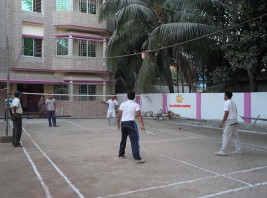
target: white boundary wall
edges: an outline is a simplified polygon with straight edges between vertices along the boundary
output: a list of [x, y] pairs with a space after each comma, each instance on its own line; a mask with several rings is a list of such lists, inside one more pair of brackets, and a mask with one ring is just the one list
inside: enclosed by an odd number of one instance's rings
[[[165, 112], [169, 111], [168, 110], [180, 115], [182, 117], [196, 119], [212, 119], [221, 120], [223, 117], [223, 113], [224, 93], [172, 93], [168, 94], [147, 94], [137, 95], [135, 101], [140, 104], [142, 112], [152, 111], [157, 113], [161, 108]], [[267, 92], [257, 92], [253, 93], [233, 93], [232, 100], [236, 102], [238, 110], [238, 115], [245, 117], [254, 118], [258, 117], [263, 118], [267, 119]], [[127, 100], [127, 94], [120, 94], [116, 96], [119, 104]], [[267, 121], [262, 121], [258, 120], [256, 124], [267, 124]], [[240, 117], [238, 117], [239, 122], [244, 122], [244, 120]], [[245, 122], [254, 122], [254, 120], [247, 119]]]

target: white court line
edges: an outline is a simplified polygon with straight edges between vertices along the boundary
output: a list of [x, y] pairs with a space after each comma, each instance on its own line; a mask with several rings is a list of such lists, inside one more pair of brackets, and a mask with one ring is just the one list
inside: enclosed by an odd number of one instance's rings
[[[213, 138], [208, 136], [201, 135], [188, 132], [179, 132], [179, 130], [177, 134], [177, 132], [173, 132], [171, 131], [175, 131], [177, 130], [167, 129], [162, 130], [164, 129], [154, 128], [150, 128], [152, 129], [165, 132], [168, 133], [170, 133], [178, 135], [185, 135], [191, 137], [199, 137], [201, 139], [205, 139], [205, 140], [209, 139], [214, 141], [215, 142], [220, 142], [222, 141], [218, 141], [217, 138]], [[263, 152], [266, 152], [266, 150], [258, 149], [260, 148], [267, 149], [267, 147], [259, 145], [248, 144], [246, 143], [242, 143], [243, 147], [246, 148], [250, 149], [251, 150], [255, 150]], [[170, 131], [167, 131], [168, 130]]]
[[98, 131], [105, 132], [103, 130], [95, 129], [90, 129], [83, 126], [67, 120], [65, 121], [67, 122], [74, 125], [87, 130], [93, 133], [100, 134], [100, 132], [96, 132], [94, 131]]
[[[24, 152], [28, 159], [36, 175], [44, 190], [47, 198], [51, 198], [53, 197], [50, 192], [48, 187], [45, 183], [42, 177], [35, 164], [31, 158], [25, 147], [22, 147]], [[13, 123], [9, 122], [9, 123], [13, 129]]]
[[191, 167], [201, 170], [217, 175], [219, 175], [223, 177], [227, 178], [231, 180], [233, 180], [246, 185], [250, 185], [252, 184], [236, 179], [235, 179], [231, 177], [223, 175], [207, 169], [201, 167], [196, 165], [190, 164], [192, 163], [185, 162], [185, 161], [170, 157], [167, 156], [159, 153], [157, 152], [151, 151], [147, 149], [143, 149], [145, 150], [152, 153], [168, 159], [179, 162]]
[[170, 139], [156, 140], [152, 141], [154, 140], [150, 141], [141, 141], [142, 145], [144, 143], [151, 143], [164, 142], [171, 141], [184, 140], [198, 138], [196, 137], [189, 137], [185, 138], [174, 138]]
[[125, 192], [111, 195], [104, 196], [98, 197], [96, 198], [101, 198], [112, 197], [121, 196], [129, 194], [133, 194], [134, 193], [146, 191], [158, 189], [163, 188], [169, 187], [182, 184], [191, 183], [205, 179], [214, 178], [212, 177], [205, 177], [196, 179], [192, 180], [189, 180], [187, 181], [174, 183], [163, 185], [152, 187], [141, 189], [130, 191]]
[[[161, 188], [165, 188], [173, 186], [181, 185], [183, 184], [192, 183], [204, 180], [217, 178], [223, 176], [236, 174], [240, 173], [249, 172], [256, 170], [258, 170], [262, 169], [267, 168], [267, 166], [262, 166], [264, 167], [259, 167], [237, 171], [224, 174], [221, 174], [213, 176], [199, 178], [191, 180], [180, 182], [172, 183], [164, 185], [157, 186], [141, 189], [130, 191], [125, 192], [111, 195], [104, 196], [98, 197], [96, 198], [101, 198], [112, 197], [121, 196], [129, 194], [133, 194], [134, 193], [146, 191], [159, 189]], [[251, 186], [251, 184], [248, 185]]]
[[[167, 123], [178, 125], [179, 123], [179, 125], [194, 126], [198, 126], [202, 128], [215, 129], [222, 129], [218, 127], [209, 126], [197, 125], [188, 123], [176, 122], [169, 122]], [[266, 135], [267, 134], [263, 132], [251, 131], [244, 130], [238, 129], [238, 131], [245, 133], [258, 134], [262, 135]]]
[[25, 148], [24, 146], [23, 149], [23, 150], [29, 161], [34, 171], [37, 176], [37, 177], [43, 188], [45, 192], [47, 198], [51, 198], [53, 197], [50, 192], [48, 187], [45, 183], [43, 179], [36, 166], [32, 160], [29, 154]]
[[222, 195], [233, 192], [235, 192], [249, 188], [252, 188], [260, 186], [267, 185], [267, 182], [261, 182], [263, 183], [259, 183], [252, 185], [250, 185], [238, 188], [228, 190], [219, 192], [217, 193], [212, 194], [204, 196], [198, 197], [201, 198], [207, 198], [214, 197]]
[[64, 176], [64, 174], [57, 166], [47, 155], [39, 146], [33, 139], [25, 129], [23, 126], [23, 129], [26, 134], [30, 139], [33, 143], [38, 149], [45, 157], [55, 169], [63, 178], [76, 193], [77, 194], [79, 198], [84, 198], [84, 196], [80, 193], [79, 189], [76, 188], [71, 182], [65, 174]]

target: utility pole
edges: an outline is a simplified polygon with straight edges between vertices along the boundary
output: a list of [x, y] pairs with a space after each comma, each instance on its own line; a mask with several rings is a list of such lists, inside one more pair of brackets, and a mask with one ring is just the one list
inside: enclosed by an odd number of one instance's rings
[[12, 136], [8, 136], [8, 132], [9, 116], [9, 102], [10, 84], [10, 55], [9, 44], [8, 29], [9, 19], [8, 14], [9, 16], [8, 7], [8, 1], [6, 1], [6, 36], [6, 58], [7, 76], [7, 84], [6, 101], [5, 107], [6, 115], [6, 125], [5, 136], [2, 136], [1, 138], [1, 142], [12, 142]]

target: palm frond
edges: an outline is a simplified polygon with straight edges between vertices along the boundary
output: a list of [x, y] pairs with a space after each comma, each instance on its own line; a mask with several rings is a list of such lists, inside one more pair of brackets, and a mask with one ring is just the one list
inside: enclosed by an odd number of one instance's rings
[[109, 19], [113, 19], [123, 8], [132, 4], [135, 4], [147, 6], [148, 5], [146, 2], [139, 0], [108, 0], [100, 7], [99, 14], [99, 21], [102, 22], [105, 20]]
[[133, 25], [137, 26], [149, 23], [154, 23], [158, 21], [158, 18], [155, 12], [151, 9], [142, 5], [132, 4], [128, 6], [123, 8], [119, 13], [118, 16], [118, 28], [117, 26], [118, 31], [119, 31], [123, 30], [124, 26], [124, 25], [127, 21], [132, 20], [134, 19], [136, 23]]
[[155, 49], [169, 45], [172, 45], [176, 43], [177, 45], [181, 42], [189, 41], [190, 40], [209, 34], [215, 31], [214, 27], [203, 24], [193, 23], [171, 23], [167, 24], [164, 24], [155, 29], [152, 33], [149, 38], [149, 43], [148, 47], [151, 51], [151, 49]]

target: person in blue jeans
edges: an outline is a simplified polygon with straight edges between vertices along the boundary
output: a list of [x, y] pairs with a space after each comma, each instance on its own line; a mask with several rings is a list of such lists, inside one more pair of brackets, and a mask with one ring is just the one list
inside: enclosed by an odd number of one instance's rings
[[145, 130], [145, 128], [141, 114], [140, 109], [140, 105], [134, 102], [135, 94], [134, 92], [130, 92], [127, 94], [128, 100], [120, 105], [118, 115], [118, 129], [122, 128], [121, 129], [121, 139], [119, 153], [119, 158], [121, 159], [125, 157], [125, 151], [127, 139], [127, 136], [129, 136], [131, 143], [132, 150], [132, 154], [137, 163], [143, 163], [146, 161], [140, 157], [139, 147], [139, 134], [137, 125], [135, 121], [135, 117], [137, 116], [141, 125], [140, 129]]
[[49, 124], [49, 128], [50, 126], [51, 128], [53, 123], [53, 127], [58, 127], [58, 125], [56, 123], [56, 117], [55, 113], [56, 109], [56, 100], [51, 96], [53, 95], [48, 95], [48, 99], [46, 99], [45, 103], [46, 107], [48, 120]]

